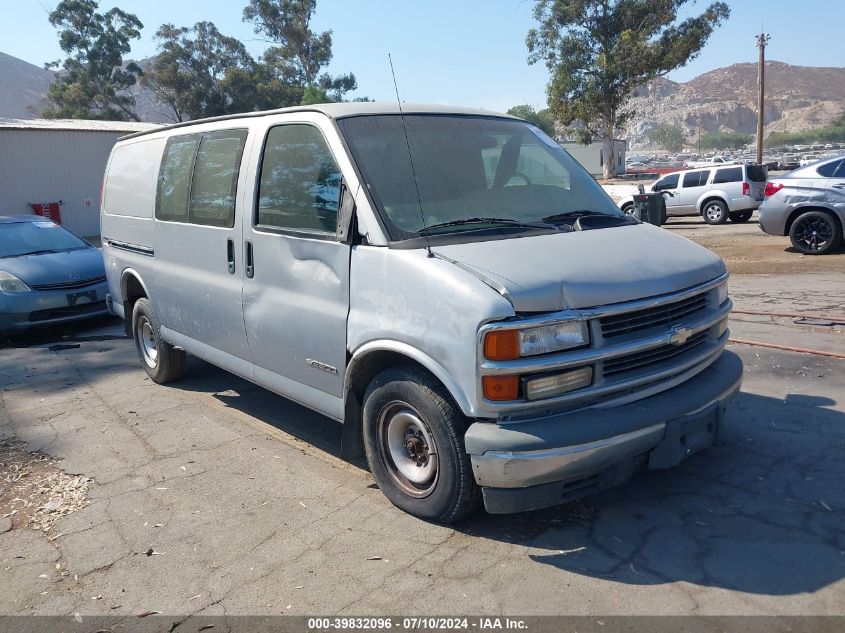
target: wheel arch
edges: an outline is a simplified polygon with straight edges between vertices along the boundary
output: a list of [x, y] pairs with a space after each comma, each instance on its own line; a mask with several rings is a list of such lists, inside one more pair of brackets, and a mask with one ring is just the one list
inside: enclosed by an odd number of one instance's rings
[[728, 213], [730, 213], [730, 208], [726, 200], [726, 196], [722, 195], [722, 192], [715, 193], [711, 191], [703, 195], [698, 204], [698, 211], [699, 215], [703, 215], [705, 207], [709, 202], [718, 201], [726, 206]]
[[348, 360], [344, 387], [344, 417], [342, 435], [341, 455], [344, 459], [353, 460], [363, 456], [362, 417], [364, 395], [371, 381], [383, 370], [400, 365], [406, 365], [416, 367], [425, 371], [441, 384], [457, 408], [468, 417], [473, 417], [473, 408], [467, 395], [445, 368], [425, 353], [407, 344], [396, 341], [373, 341], [358, 348]]
[[132, 313], [135, 302], [140, 298], [149, 298], [149, 293], [146, 286], [142, 280], [141, 275], [135, 270], [131, 268], [127, 268], [122, 273], [120, 285], [121, 295], [124, 312], [124, 326], [127, 336], [132, 336]]
[[813, 211], [824, 213], [832, 218], [837, 224], [840, 231], [840, 235], [844, 235], [842, 220], [835, 211], [829, 208], [821, 206], [800, 206], [791, 211], [784, 225], [784, 236], [788, 236], [792, 225], [797, 218], [805, 213]]

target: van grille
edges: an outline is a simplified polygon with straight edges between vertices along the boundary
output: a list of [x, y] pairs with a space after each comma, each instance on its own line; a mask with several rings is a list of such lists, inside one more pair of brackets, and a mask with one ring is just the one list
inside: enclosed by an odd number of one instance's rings
[[46, 291], [49, 290], [76, 289], [104, 282], [106, 279], [105, 275], [83, 280], [75, 280], [66, 282], [62, 282], [50, 284], [40, 284], [30, 286], [34, 290]]
[[605, 377], [618, 375], [626, 372], [638, 370], [678, 357], [707, 342], [710, 337], [709, 333], [705, 330], [694, 335], [682, 345], [666, 345], [640, 352], [611, 359], [604, 362], [603, 373]]
[[602, 335], [606, 338], [610, 338], [643, 330], [662, 325], [674, 323], [704, 309], [707, 304], [707, 293], [700, 294], [678, 301], [650, 308], [604, 317], [600, 319]]

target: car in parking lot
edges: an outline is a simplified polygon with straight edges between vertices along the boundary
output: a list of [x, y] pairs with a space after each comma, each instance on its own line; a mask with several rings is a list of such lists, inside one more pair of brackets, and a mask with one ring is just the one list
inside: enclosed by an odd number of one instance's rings
[[[729, 219], [736, 223], [747, 222], [763, 200], [767, 175], [765, 168], [759, 165], [738, 164], [721, 167], [680, 171], [664, 175], [652, 185], [651, 192], [667, 192], [666, 203], [667, 217], [691, 215], [701, 215], [708, 224], [722, 224]], [[633, 212], [633, 196], [627, 196], [618, 203], [623, 212], [629, 213]]]
[[793, 247], [807, 254], [825, 254], [842, 243], [845, 220], [845, 154], [834, 158], [814, 163], [787, 173], [767, 183], [765, 193], [766, 198], [759, 211], [760, 228], [765, 232], [774, 235], [789, 236]]
[[108, 290], [101, 250], [60, 225], [39, 216], [0, 216], [0, 334], [10, 334], [35, 326], [57, 324], [89, 317], [108, 314], [105, 299]]

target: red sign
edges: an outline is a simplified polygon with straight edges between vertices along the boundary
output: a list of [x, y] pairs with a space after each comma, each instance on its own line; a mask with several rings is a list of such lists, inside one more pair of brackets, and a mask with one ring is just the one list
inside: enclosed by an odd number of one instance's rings
[[60, 203], [54, 202], [50, 203], [31, 203], [31, 205], [35, 214], [51, 220], [61, 225]]

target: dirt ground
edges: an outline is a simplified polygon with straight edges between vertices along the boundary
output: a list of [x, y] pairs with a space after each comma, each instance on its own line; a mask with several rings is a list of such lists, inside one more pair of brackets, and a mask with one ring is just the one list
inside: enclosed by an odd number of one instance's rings
[[841, 248], [830, 254], [822, 256], [812, 256], [804, 255], [792, 248], [788, 237], [769, 236], [761, 230], [755, 214], [748, 223], [740, 225], [730, 223], [714, 226], [706, 224], [699, 217], [686, 217], [670, 218], [665, 228], [697, 242], [717, 253], [724, 260], [731, 274], [748, 274], [845, 273], [845, 248]]

